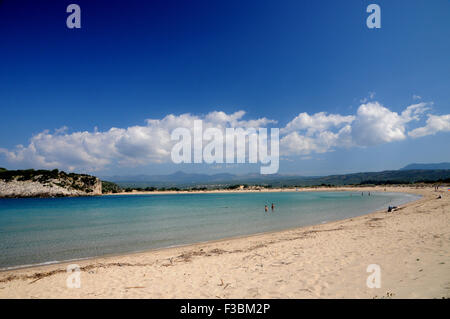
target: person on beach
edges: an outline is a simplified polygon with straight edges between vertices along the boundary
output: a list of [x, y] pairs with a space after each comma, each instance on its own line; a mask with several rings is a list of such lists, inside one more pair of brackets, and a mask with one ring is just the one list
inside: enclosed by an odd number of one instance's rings
[[268, 207], [269, 206], [265, 205], [265, 212], [268, 212]]
[[389, 206], [388, 209], [387, 213], [388, 212], [394, 213], [393, 212], [399, 207], [395, 206]]
[[274, 211], [275, 206], [274, 206], [273, 202], [271, 206], [272, 211]]

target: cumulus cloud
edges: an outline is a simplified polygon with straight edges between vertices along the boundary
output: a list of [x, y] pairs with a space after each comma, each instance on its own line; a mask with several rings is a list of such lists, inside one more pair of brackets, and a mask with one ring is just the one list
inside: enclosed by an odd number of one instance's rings
[[406, 124], [414, 120], [418, 120], [420, 115], [427, 110], [426, 103], [421, 103], [409, 106], [400, 114], [396, 112], [391, 111], [377, 102], [371, 102], [366, 104], [363, 104], [358, 108], [356, 117], [352, 127], [352, 136], [355, 144], [361, 146], [368, 146], [402, 140], [406, 138]]
[[280, 140], [281, 154], [286, 156], [293, 155], [307, 155], [311, 153], [323, 153], [328, 151], [334, 147], [345, 144], [346, 137], [350, 133], [351, 129], [349, 124], [353, 122], [355, 117], [351, 115], [347, 116], [343, 116], [338, 114], [329, 114], [321, 112], [310, 115], [304, 112], [298, 115], [283, 128], [279, 131], [284, 135]]
[[[80, 132], [69, 132], [66, 126], [51, 132], [46, 130], [31, 137], [28, 146], [18, 145], [13, 149], [0, 148], [0, 157], [18, 167], [55, 168], [83, 171], [95, 171], [110, 167], [147, 165], [151, 163], [171, 163], [171, 151], [175, 142], [171, 140], [171, 132], [179, 127], [188, 128], [192, 132], [195, 120], [203, 120], [203, 131], [209, 128], [216, 128], [223, 132], [228, 128], [241, 128], [245, 129], [272, 126], [277, 122], [269, 118], [244, 119], [246, 112], [240, 111], [230, 114], [220, 111], [216, 111], [203, 115], [184, 114], [178, 115], [169, 114], [161, 119], [147, 119], [145, 124], [123, 128], [114, 128], [101, 132], [97, 130]], [[321, 112], [310, 114], [303, 112], [299, 114], [280, 129], [280, 154], [286, 157], [297, 156], [309, 158], [312, 154], [329, 152], [339, 148], [367, 147], [379, 144], [401, 141], [409, 137], [416, 138], [437, 133], [450, 131], [450, 114], [444, 115], [429, 114], [431, 103], [422, 102], [408, 106], [400, 114], [377, 102], [369, 102], [360, 105], [355, 114], [344, 115]], [[426, 118], [426, 126], [411, 128], [412, 124]], [[243, 151], [246, 145], [235, 145], [236, 149]]]
[[307, 135], [313, 135], [314, 133], [326, 130], [332, 127], [336, 127], [353, 122], [355, 118], [354, 116], [344, 116], [337, 114], [328, 114], [324, 112], [320, 112], [312, 115], [309, 115], [308, 113], [302, 112], [291, 121], [282, 129], [281, 128], [281, 133], [288, 133], [294, 131], [302, 130], [306, 130]]
[[280, 131], [285, 134], [281, 139], [280, 144], [283, 155], [288, 156], [294, 154], [306, 155], [313, 153], [322, 153], [332, 151], [337, 148], [362, 147], [404, 140], [407, 136], [407, 124], [413, 121], [418, 121], [429, 108], [430, 103], [420, 103], [411, 105], [404, 109], [400, 114], [391, 110], [377, 102], [369, 102], [359, 106], [355, 115], [351, 115], [329, 114], [321, 112], [310, 115], [306, 113], [301, 113], [286, 125], [287, 126]]
[[392, 112], [388, 109], [376, 102], [372, 103], [362, 104], [357, 111], [357, 116], [354, 124], [352, 128], [352, 136], [355, 143], [360, 146], [373, 145], [381, 143], [404, 139], [405, 138], [403, 125], [400, 117], [396, 112]]
[[354, 144], [361, 146], [368, 146], [404, 140], [406, 137], [406, 126], [409, 122], [419, 120], [421, 115], [429, 109], [428, 103], [420, 103], [411, 105], [399, 114], [390, 110], [377, 102], [370, 102], [372, 103], [363, 104], [358, 108], [356, 118], [352, 126], [352, 137]]
[[350, 146], [351, 140], [350, 136], [351, 132], [351, 125], [346, 125], [335, 132], [330, 130], [316, 131], [313, 133], [307, 131], [303, 133], [295, 131], [284, 136], [280, 139], [281, 155], [287, 156], [294, 155], [307, 155], [313, 153], [324, 153], [329, 151], [336, 147], [341, 147]]
[[14, 150], [0, 149], [0, 153], [11, 163], [25, 167], [53, 168], [57, 167], [72, 170], [97, 171], [115, 163], [122, 166], [133, 166], [154, 163], [170, 162], [171, 149], [174, 143], [171, 139], [171, 133], [175, 128], [182, 127], [192, 130], [195, 120], [203, 120], [203, 130], [210, 128], [218, 128], [222, 130], [228, 127], [240, 127], [245, 129], [253, 127], [264, 127], [277, 121], [264, 118], [247, 120], [243, 119], [245, 112], [241, 111], [230, 114], [218, 111], [209, 113], [204, 116], [200, 116], [188, 114], [174, 115], [170, 114], [161, 119], [146, 119], [146, 125], [123, 128], [112, 128], [104, 132], [92, 131], [67, 133], [67, 128], [58, 129], [51, 133], [47, 130], [33, 136], [28, 146], [18, 145]]
[[428, 135], [433, 135], [439, 132], [450, 132], [450, 114], [439, 116], [429, 114], [425, 126], [414, 129], [407, 134], [414, 138], [422, 137]]

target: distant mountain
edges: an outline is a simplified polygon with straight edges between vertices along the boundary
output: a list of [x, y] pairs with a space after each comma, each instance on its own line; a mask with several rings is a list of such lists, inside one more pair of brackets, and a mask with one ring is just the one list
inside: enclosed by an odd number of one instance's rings
[[397, 183], [410, 183], [424, 181], [431, 181], [446, 180], [450, 179], [450, 169], [444, 170], [436, 170], [429, 169], [425, 170], [402, 170], [375, 172], [366, 172], [318, 177], [309, 177], [290, 175], [264, 175], [256, 174], [236, 175], [223, 173], [214, 175], [185, 173], [180, 171], [169, 175], [156, 175], [118, 176], [103, 177], [102, 180], [106, 180], [117, 183], [121, 187], [195, 187], [201, 186], [208, 187], [241, 184], [256, 185], [270, 185], [274, 187], [285, 186], [337, 185]]
[[445, 169], [450, 169], [450, 162], [445, 162], [441, 163], [426, 163], [422, 164], [418, 163], [413, 163], [406, 166], [400, 169], [401, 170], [435, 170], [442, 169], [447, 170]]
[[446, 181], [450, 181], [450, 170], [398, 170], [394, 171], [368, 172], [341, 175], [337, 175], [322, 177], [307, 181], [309, 185], [331, 184], [332, 185], [373, 184], [380, 184], [411, 183], [419, 182]]
[[285, 177], [277, 174], [273, 175], [261, 175], [256, 173], [252, 173], [244, 175], [235, 175], [227, 173], [211, 174], [213, 175], [194, 173], [187, 173], [180, 171], [174, 172], [176, 173], [165, 175], [145, 175], [123, 176], [103, 176], [101, 179], [119, 184], [122, 187], [147, 187], [151, 186], [162, 187], [187, 186], [212, 185], [235, 184], [245, 183], [250, 184], [262, 183]]
[[181, 171], [176, 172], [171, 174], [165, 175], [145, 175], [123, 176], [117, 176], [103, 177], [102, 180], [107, 180], [113, 182], [145, 182], [168, 183], [193, 183], [212, 182], [217, 181], [232, 180], [236, 175], [225, 173], [209, 175], [207, 174], [190, 173], [186, 173]]

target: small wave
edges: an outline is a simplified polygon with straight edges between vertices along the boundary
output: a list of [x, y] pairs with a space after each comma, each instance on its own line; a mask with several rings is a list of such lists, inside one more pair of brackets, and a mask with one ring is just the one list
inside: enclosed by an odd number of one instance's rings
[[0, 271], [12, 270], [17, 269], [25, 268], [39, 266], [43, 266], [58, 263], [61, 261], [49, 261], [47, 262], [38, 263], [32, 264], [27, 264], [23, 265], [13, 266], [2, 268], [0, 268]]
[[56, 260], [38, 263], [30, 264], [19, 265], [0, 268], [0, 271], [14, 270], [19, 269], [33, 267], [50, 265], [54, 264], [63, 263], [74, 261], [87, 260], [85, 259], [96, 258], [94, 257], [87, 257], [83, 258], [78, 258], [63, 260], [59, 260], [61, 261]]

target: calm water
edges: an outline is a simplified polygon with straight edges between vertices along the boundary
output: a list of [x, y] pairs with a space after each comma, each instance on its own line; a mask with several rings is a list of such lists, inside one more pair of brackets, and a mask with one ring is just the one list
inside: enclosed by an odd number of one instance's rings
[[[0, 268], [51, 262], [159, 248], [256, 233], [314, 224], [361, 215], [379, 209], [383, 209], [390, 205], [399, 205], [418, 198], [414, 195], [391, 193], [373, 193], [369, 196], [361, 196], [361, 192], [281, 192], [277, 193], [143, 195], [39, 199], [0, 199]], [[277, 206], [274, 212], [264, 213], [264, 205], [273, 203]]]

